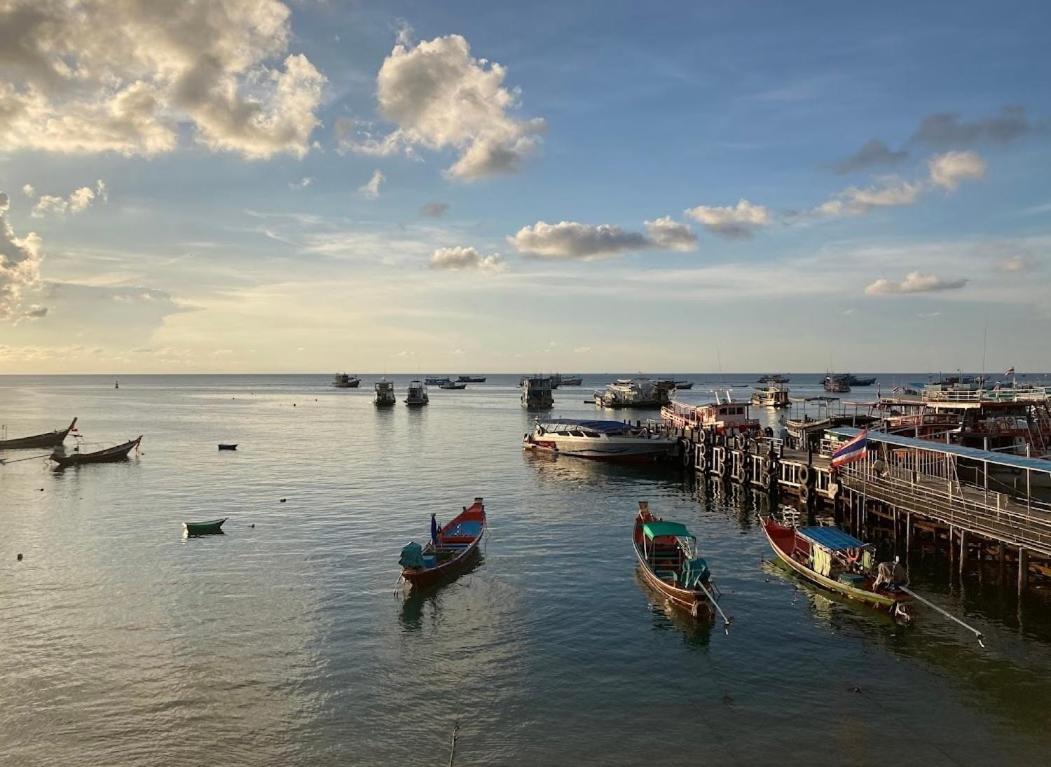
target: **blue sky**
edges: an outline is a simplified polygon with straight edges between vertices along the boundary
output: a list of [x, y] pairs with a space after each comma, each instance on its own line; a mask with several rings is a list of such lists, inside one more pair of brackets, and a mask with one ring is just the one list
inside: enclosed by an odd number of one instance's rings
[[186, 2], [175, 20], [146, 5], [85, 4], [74, 21], [50, 0], [0, 10], [0, 214], [0, 372], [591, 370], [942, 370], [979, 368], [988, 327], [987, 367], [1048, 370], [1051, 126], [1047, 6], [1037, 3], [884, 4], [776, 3], [488, 3]]

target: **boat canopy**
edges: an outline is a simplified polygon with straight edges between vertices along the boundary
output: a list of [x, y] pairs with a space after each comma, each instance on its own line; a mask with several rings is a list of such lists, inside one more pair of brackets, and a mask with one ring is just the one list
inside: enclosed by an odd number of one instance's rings
[[645, 536], [651, 540], [657, 537], [669, 536], [676, 537], [692, 537], [685, 525], [676, 522], [660, 521], [645, 522], [643, 526]]
[[590, 430], [601, 433], [610, 434], [621, 433], [631, 428], [630, 425], [621, 421], [611, 420], [587, 420], [565, 419], [548, 419], [540, 422], [540, 426], [550, 431], [552, 427], [565, 426], [577, 427]]
[[866, 544], [838, 528], [832, 527], [801, 527], [796, 530], [799, 535], [815, 543], [820, 546], [833, 551], [863, 548]]

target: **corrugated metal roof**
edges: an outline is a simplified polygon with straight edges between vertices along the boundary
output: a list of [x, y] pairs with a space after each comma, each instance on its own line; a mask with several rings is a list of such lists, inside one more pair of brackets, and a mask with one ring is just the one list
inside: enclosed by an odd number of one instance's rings
[[801, 527], [796, 529], [798, 534], [821, 546], [835, 551], [860, 548], [866, 544], [840, 529], [835, 527]]
[[[1013, 455], [974, 448], [919, 439], [870, 430], [867, 435], [869, 441], [951, 455], [962, 458], [1025, 470], [1051, 474], [1051, 461], [1045, 459]], [[837, 427], [826, 430], [830, 433], [840, 437], [852, 438], [863, 431], [852, 427]]]

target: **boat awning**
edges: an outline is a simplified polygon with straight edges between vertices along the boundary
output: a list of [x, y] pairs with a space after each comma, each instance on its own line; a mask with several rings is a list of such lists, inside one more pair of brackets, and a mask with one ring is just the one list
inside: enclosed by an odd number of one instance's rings
[[838, 528], [832, 527], [799, 527], [796, 532], [801, 536], [829, 550], [836, 551], [860, 548], [866, 544]]
[[645, 536], [650, 539], [657, 537], [667, 536], [680, 537], [692, 537], [685, 525], [676, 522], [658, 521], [644, 523], [643, 527]]
[[[1051, 461], [1045, 459], [1007, 454], [952, 444], [948, 444], [882, 432], [869, 430], [868, 439], [870, 443], [882, 443], [894, 446], [928, 451], [1022, 470], [1051, 474]], [[850, 439], [858, 435], [862, 431], [852, 427], [838, 427], [827, 429], [829, 433]]]
[[577, 427], [591, 430], [596, 432], [609, 434], [622, 432], [627, 430], [632, 427], [624, 422], [613, 420], [586, 420], [564, 419], [548, 419], [540, 421], [540, 425], [546, 428], [557, 426], [564, 426]]

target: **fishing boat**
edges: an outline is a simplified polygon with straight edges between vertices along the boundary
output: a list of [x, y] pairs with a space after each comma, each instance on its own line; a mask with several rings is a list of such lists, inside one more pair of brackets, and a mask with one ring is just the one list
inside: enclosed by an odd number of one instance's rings
[[402, 568], [402, 578], [414, 588], [431, 586], [460, 574], [470, 566], [478, 555], [480, 543], [484, 535], [486, 526], [486, 514], [482, 497], [476, 497], [471, 505], [443, 526], [439, 525], [433, 513], [431, 519], [430, 541], [424, 546], [412, 541], [403, 548], [399, 561]]
[[218, 450], [223, 451], [234, 451], [238, 448], [236, 443], [218, 443]]
[[374, 387], [375, 391], [374, 404], [378, 407], [390, 407], [396, 405], [396, 395], [393, 383], [385, 378], [375, 383]]
[[674, 381], [674, 388], [677, 390], [689, 390], [693, 388], [694, 383], [690, 381]]
[[737, 433], [742, 434], [751, 434], [760, 430], [760, 424], [758, 420], [751, 417], [747, 403], [734, 401], [728, 389], [725, 394], [715, 393], [716, 402], [697, 405], [673, 401], [661, 409], [662, 422], [676, 428], [684, 428], [688, 429], [701, 428], [717, 434]]
[[678, 457], [678, 439], [661, 436], [645, 428], [639, 428], [623, 422], [612, 420], [543, 419], [537, 418], [533, 432], [524, 435], [523, 449], [602, 461], [648, 463]]
[[650, 512], [648, 502], [640, 500], [638, 514], [635, 520], [633, 542], [640, 569], [647, 584], [658, 591], [672, 604], [689, 612], [695, 619], [711, 619], [719, 608], [717, 602], [721, 595], [711, 577], [707, 562], [698, 555], [696, 539], [683, 524], [663, 520]]
[[457, 382], [464, 383], [485, 383], [487, 379], [486, 377], [476, 377], [465, 375], [461, 375], [457, 377]]
[[340, 373], [335, 375], [332, 385], [336, 388], [357, 388], [360, 384], [360, 378], [344, 373]]
[[202, 522], [183, 522], [184, 535], [188, 537], [193, 537], [205, 535], [223, 534], [222, 526], [228, 518]]
[[559, 384], [562, 386], [581, 386], [583, 382], [583, 376], [571, 376], [559, 375]]
[[451, 379], [447, 377], [426, 377], [424, 383], [428, 386], [440, 386], [446, 383], [451, 382]]
[[902, 573], [891, 578], [888, 584], [876, 570], [873, 547], [835, 527], [794, 527], [780, 524], [772, 516], [761, 520], [766, 537], [778, 558], [796, 572], [811, 582], [904, 620], [909, 620], [908, 609], [913, 597], [899, 587], [905, 585]]
[[56, 447], [62, 444], [68, 435], [75, 427], [77, 421], [75, 417], [67, 428], [37, 435], [18, 438], [0, 440], [0, 450], [13, 449]]
[[785, 408], [790, 406], [789, 390], [781, 384], [771, 383], [763, 387], [756, 387], [751, 397], [751, 404], [758, 407], [775, 408]]
[[850, 374], [845, 374], [843, 377], [845, 378], [848, 385], [852, 387], [860, 387], [871, 386], [876, 383], [876, 377], [863, 378]]
[[126, 460], [131, 450], [138, 448], [141, 442], [141, 435], [135, 439], [116, 446], [88, 453], [79, 452], [79, 447], [72, 453], [67, 454], [56, 450], [49, 459], [59, 465], [55, 468], [61, 469], [84, 464], [120, 462]]
[[828, 374], [823, 381], [823, 388], [830, 393], [849, 393], [851, 390], [851, 386], [846, 376], [842, 375]]
[[429, 403], [429, 399], [425, 385], [418, 380], [413, 380], [409, 384], [405, 401], [406, 405], [410, 407], [420, 407], [425, 406]]
[[668, 404], [670, 400], [669, 392], [675, 388], [674, 382], [664, 381], [654, 381], [642, 376], [629, 379], [618, 379], [601, 390], [594, 392], [594, 401], [597, 406], [608, 408], [659, 408]]
[[447, 390], [462, 390], [466, 389], [467, 384], [464, 382], [460, 382], [446, 381], [439, 386], [440, 389]]
[[537, 375], [524, 378], [522, 383], [521, 404], [528, 410], [546, 410], [553, 407], [552, 383], [550, 377]]
[[757, 383], [769, 383], [782, 384], [790, 382], [790, 378], [782, 374], [766, 374], [757, 379]]

